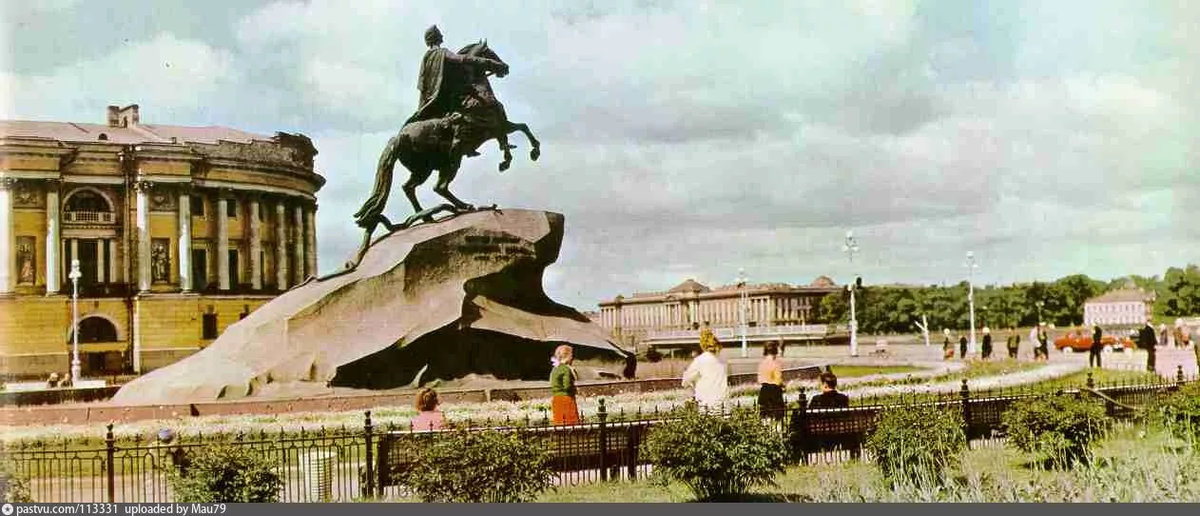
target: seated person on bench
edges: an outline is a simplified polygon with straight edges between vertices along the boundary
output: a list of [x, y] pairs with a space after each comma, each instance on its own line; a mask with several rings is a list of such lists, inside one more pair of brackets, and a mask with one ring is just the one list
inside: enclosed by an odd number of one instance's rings
[[819, 378], [822, 392], [820, 394], [813, 396], [809, 403], [809, 408], [849, 408], [849, 399], [847, 395], [837, 392], [837, 376], [828, 371], [821, 374]]

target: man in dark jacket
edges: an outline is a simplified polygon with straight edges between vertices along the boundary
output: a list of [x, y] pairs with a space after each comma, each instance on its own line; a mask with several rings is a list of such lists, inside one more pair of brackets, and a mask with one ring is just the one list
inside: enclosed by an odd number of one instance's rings
[[1148, 319], [1145, 325], [1139, 332], [1138, 345], [1141, 348], [1146, 350], [1148, 354], [1147, 363], [1147, 371], [1152, 372], [1156, 372], [1156, 348], [1157, 342], [1155, 330]]
[[961, 360], [966, 360], [967, 356], [968, 346], [968, 340], [966, 336], [962, 335], [959, 340], [959, 356]]
[[1092, 344], [1089, 355], [1089, 367], [1101, 368], [1101, 353], [1103, 348], [1102, 341], [1102, 330], [1098, 324], [1094, 328], [1094, 332], [1092, 338]]
[[990, 328], [984, 326], [983, 333], [981, 351], [981, 360], [989, 360], [993, 350], [992, 337], [990, 333]]
[[849, 408], [849, 399], [847, 395], [837, 392], [837, 378], [831, 371], [826, 371], [819, 376], [820, 385], [822, 392], [812, 397], [809, 403], [809, 408]]
[[1010, 328], [1010, 333], [1007, 339], [1007, 347], [1009, 358], [1017, 360], [1018, 356], [1020, 337], [1014, 328]]

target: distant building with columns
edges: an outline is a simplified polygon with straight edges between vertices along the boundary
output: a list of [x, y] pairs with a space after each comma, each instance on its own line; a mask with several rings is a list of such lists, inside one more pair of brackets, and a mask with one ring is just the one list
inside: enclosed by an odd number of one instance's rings
[[1132, 284], [1127, 284], [1124, 288], [1110, 291], [1085, 301], [1084, 310], [1083, 324], [1088, 327], [1096, 325], [1122, 327], [1141, 327], [1151, 315], [1154, 299], [1154, 293], [1148, 293]]
[[740, 327], [739, 309], [742, 305], [744, 292], [747, 327], [760, 334], [765, 328], [811, 326], [817, 317], [821, 300], [828, 294], [841, 291], [829, 277], [821, 276], [808, 285], [800, 286], [778, 283], [721, 286], [713, 289], [690, 278], [666, 292], [636, 293], [629, 297], [620, 296], [600, 303], [596, 322], [625, 342], [653, 339], [657, 336], [670, 337], [681, 331], [690, 331], [707, 321], [715, 330]]
[[316, 151], [308, 137], [283, 133], [265, 136], [223, 127], [185, 127], [142, 123], [137, 104], [125, 107], [109, 106], [105, 124], [0, 120], [0, 372], [11, 378], [69, 372], [72, 335], [71, 262], [79, 260], [79, 340], [84, 377], [146, 372], [184, 358], [211, 343], [225, 329], [281, 292], [316, 273], [315, 194], [325, 182], [312, 168]]

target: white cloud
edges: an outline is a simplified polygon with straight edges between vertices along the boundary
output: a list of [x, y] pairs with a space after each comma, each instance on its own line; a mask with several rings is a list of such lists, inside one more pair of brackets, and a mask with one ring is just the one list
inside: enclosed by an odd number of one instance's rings
[[[320, 151], [316, 164], [326, 177], [318, 223], [323, 269], [335, 266], [356, 248], [359, 236], [349, 217], [369, 191], [379, 150], [416, 106], [415, 80], [426, 26], [439, 24], [451, 49], [485, 37], [511, 67], [512, 75], [492, 82], [512, 119], [527, 123], [543, 142], [542, 160], [531, 164], [523, 136], [511, 170], [499, 175], [495, 145], [485, 145], [484, 156], [467, 160], [452, 188], [467, 202], [560, 211], [568, 218], [563, 254], [546, 279], [552, 295], [582, 308], [614, 294], [668, 288], [687, 277], [723, 284], [741, 265], [758, 279], [806, 283], [819, 274], [849, 276], [840, 245], [844, 229], [855, 227], [864, 248], [860, 271], [877, 281], [954, 282], [963, 277], [962, 254], [973, 248], [985, 262], [983, 281], [1043, 280], [1079, 271], [1104, 278], [1129, 273], [1154, 274], [1200, 255], [1200, 236], [1193, 220], [1199, 200], [1200, 60], [1194, 3], [1064, 2], [937, 3], [894, 1], [755, 3], [699, 2], [355, 2], [271, 2], [238, 22], [226, 40], [200, 42], [164, 34], [144, 34], [110, 55], [64, 67], [0, 77], [0, 110], [25, 117], [93, 121], [108, 103], [141, 101], [156, 122], [183, 124], [193, 120], [266, 132], [281, 130], [309, 133]], [[408, 212], [407, 202], [394, 190], [389, 210], [396, 218]], [[436, 200], [428, 185], [418, 193], [426, 204]]]
[[[107, 104], [138, 103], [152, 108], [160, 120], [171, 120], [174, 111], [191, 112], [210, 104], [224, 101], [218, 94], [223, 87], [237, 81], [231, 53], [196, 41], [182, 40], [169, 33], [161, 33], [146, 41], [131, 43], [99, 59], [79, 62], [55, 69], [45, 74], [19, 75], [7, 72], [1, 79], [0, 94], [12, 104], [4, 106], [4, 117], [89, 121], [98, 120]], [[78, 114], [88, 114], [81, 120]]]

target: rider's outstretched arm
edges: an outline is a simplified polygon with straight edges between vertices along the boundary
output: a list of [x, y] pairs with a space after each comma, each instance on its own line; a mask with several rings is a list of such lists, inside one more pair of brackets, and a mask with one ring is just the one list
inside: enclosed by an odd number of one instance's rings
[[476, 66], [495, 71], [499, 71], [506, 67], [503, 63], [495, 60], [460, 54], [453, 52], [446, 52], [445, 60], [465, 64], [471, 66]]

